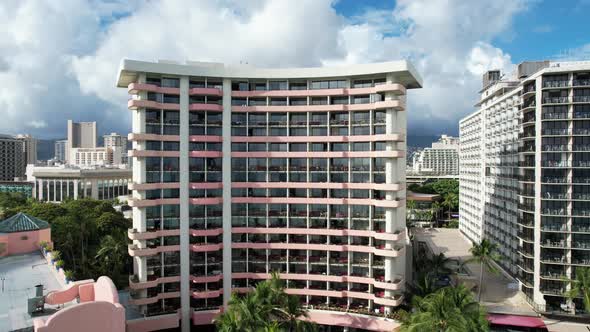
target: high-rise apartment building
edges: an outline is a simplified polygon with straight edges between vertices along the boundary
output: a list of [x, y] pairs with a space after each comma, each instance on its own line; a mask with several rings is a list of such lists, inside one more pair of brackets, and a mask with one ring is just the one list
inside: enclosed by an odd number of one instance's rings
[[17, 178], [21, 178], [25, 176], [26, 170], [26, 163], [25, 142], [22, 140], [12, 136], [6, 135], [0, 135], [0, 181], [13, 181]]
[[116, 157], [114, 159], [120, 158], [122, 164], [127, 164], [127, 137], [125, 136], [113, 133], [103, 136], [104, 142], [103, 146], [112, 150], [114, 155], [121, 155]]
[[25, 142], [25, 146], [26, 164], [36, 164], [37, 160], [37, 139], [34, 138], [30, 135], [18, 135], [15, 137]]
[[459, 175], [459, 160], [458, 156], [459, 150], [459, 138], [445, 135], [442, 135], [438, 142], [433, 142], [430, 148], [426, 148], [414, 155], [413, 166], [413, 170], [415, 174], [444, 175]]
[[[570, 302], [564, 295], [571, 286], [568, 280], [575, 279], [576, 270], [582, 267], [590, 267], [590, 186], [590, 152], [588, 135], [590, 131], [590, 62], [524, 62], [518, 68], [517, 77], [510, 80], [497, 78], [484, 87], [478, 111], [460, 122], [461, 152], [460, 228], [467, 237], [474, 239], [487, 238], [499, 245], [504, 258], [501, 263], [519, 278], [522, 290], [538, 311], [568, 311], [572, 313], [583, 307], [581, 298]], [[477, 202], [472, 197], [481, 198]]]
[[[220, 64], [190, 63], [185, 65], [122, 60], [117, 86], [127, 88], [132, 97], [128, 104], [133, 114], [133, 148], [128, 155], [133, 158], [133, 228], [129, 233], [135, 273], [130, 282], [133, 292], [131, 302], [157, 322], [174, 326], [180, 317], [183, 332], [193, 325], [209, 324], [234, 291], [246, 291], [276, 270], [287, 283], [287, 292], [300, 296], [302, 304], [310, 307], [310, 319], [322, 324], [377, 330], [392, 330], [398, 322], [383, 317], [393, 308], [401, 304], [405, 281], [406, 255], [405, 203], [406, 89], [421, 87], [421, 80], [411, 65], [404, 61], [335, 68], [261, 69], [246, 66], [231, 67]], [[344, 313], [340, 308], [354, 309], [360, 314]]]
[[67, 146], [68, 141], [66, 140], [56, 140], [54, 144], [54, 159], [57, 161], [62, 162], [66, 162]]

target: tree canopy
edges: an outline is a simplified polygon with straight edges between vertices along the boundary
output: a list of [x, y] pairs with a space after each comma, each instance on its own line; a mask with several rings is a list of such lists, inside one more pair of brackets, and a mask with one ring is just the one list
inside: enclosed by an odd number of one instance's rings
[[457, 287], [446, 287], [423, 297], [416, 296], [413, 300], [413, 312], [403, 319], [401, 331], [406, 332], [470, 332], [489, 331], [489, 324], [487, 320], [485, 311], [473, 298], [471, 292], [461, 285]]
[[233, 332], [244, 331], [248, 332], [267, 331], [281, 331], [300, 332], [317, 331], [316, 325], [303, 319], [307, 316], [307, 311], [299, 304], [299, 298], [295, 295], [286, 294], [284, 283], [279, 277], [278, 273], [273, 273], [271, 279], [258, 283], [254, 290], [244, 295], [240, 295], [237, 293], [233, 293], [227, 309], [217, 317], [215, 321], [218, 331], [229, 332]]
[[19, 195], [0, 193], [0, 209], [5, 219], [19, 212], [23, 212], [30, 215], [44, 220], [50, 223], [54, 248], [61, 252], [61, 258], [64, 263], [63, 268], [68, 271], [77, 280], [87, 279], [91, 278], [95, 279], [102, 275], [108, 275], [118, 287], [127, 286], [127, 280], [128, 270], [131, 265], [130, 258], [127, 253], [127, 245], [128, 241], [125, 235], [131, 226], [131, 222], [113, 208], [112, 202], [91, 199], [67, 200], [59, 204], [22, 199]]

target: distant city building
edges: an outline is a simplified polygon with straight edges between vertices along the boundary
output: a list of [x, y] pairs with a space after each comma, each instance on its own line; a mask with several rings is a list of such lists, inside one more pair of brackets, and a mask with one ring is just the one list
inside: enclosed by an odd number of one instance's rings
[[115, 147], [111, 148], [103, 147], [96, 147], [94, 148], [74, 148], [70, 150], [69, 165], [76, 166], [92, 166], [119, 165], [123, 164], [122, 149], [121, 147]]
[[63, 165], [54, 167], [40, 166], [29, 166], [27, 180], [32, 182], [36, 185], [32, 196], [41, 201], [60, 202], [66, 199], [92, 198], [102, 200], [113, 199], [117, 197], [129, 194], [128, 185], [131, 181], [132, 173], [131, 169], [121, 168], [106, 168], [102, 167], [86, 168], [77, 168]]
[[54, 152], [55, 150], [54, 157], [55, 161], [60, 162], [66, 162], [67, 158], [66, 157], [67, 150], [68, 140], [56, 140], [54, 144]]
[[502, 260], [498, 262], [519, 279], [521, 289], [536, 310], [543, 312], [561, 312], [578, 313], [583, 306], [581, 297], [570, 301], [565, 295], [578, 268], [590, 267], [590, 228], [587, 223], [590, 212], [590, 109], [590, 62], [523, 62], [518, 66], [517, 75], [512, 78], [501, 78], [499, 71], [491, 71], [484, 75], [480, 102], [476, 105], [478, 110], [460, 121], [460, 231], [469, 239], [478, 242], [482, 239], [488, 239], [499, 246]]
[[459, 149], [459, 140], [458, 138], [445, 135], [442, 135], [438, 142], [433, 142], [431, 148], [425, 148], [421, 151], [414, 154], [413, 159], [413, 174], [449, 175], [459, 175], [459, 169], [458, 155]]
[[30, 135], [17, 135], [16, 138], [21, 140], [25, 143], [24, 150], [26, 157], [26, 164], [36, 164], [37, 160], [37, 139], [34, 138]]
[[127, 164], [127, 137], [125, 136], [113, 133], [103, 136], [104, 142], [103, 146], [107, 148], [111, 148], [115, 154], [120, 151], [121, 162], [119, 163]]
[[13, 181], [18, 178], [21, 178], [25, 176], [26, 166], [25, 141], [9, 135], [0, 135], [0, 181]]
[[97, 135], [96, 122], [82, 122], [78, 123], [68, 120], [67, 125], [67, 134], [66, 161], [71, 162], [70, 157], [71, 159], [72, 154], [71, 150], [74, 148], [93, 148], [97, 147]]

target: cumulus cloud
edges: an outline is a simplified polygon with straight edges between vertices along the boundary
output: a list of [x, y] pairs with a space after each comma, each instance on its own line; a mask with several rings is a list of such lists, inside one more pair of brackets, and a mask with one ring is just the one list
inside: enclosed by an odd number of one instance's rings
[[[129, 131], [130, 115], [125, 109], [126, 91], [114, 87], [117, 69], [122, 57], [152, 61], [161, 59], [209, 61], [235, 63], [245, 61], [253, 65], [271, 67], [331, 65], [383, 61], [405, 58], [413, 61], [424, 80], [424, 89], [409, 92], [409, 128], [432, 134], [455, 130], [458, 118], [472, 111], [482, 72], [490, 67], [508, 69], [511, 65], [510, 56], [493, 45], [493, 39], [510, 30], [512, 18], [527, 7], [526, 0], [500, 0], [493, 2], [450, 0], [399, 0], [392, 10], [368, 10], [353, 17], [343, 17], [337, 13], [331, 0], [274, 1], [270, 0], [224, 0], [215, 2], [202, 0], [131, 1], [67, 0], [57, 2], [38, 0], [5, 0], [0, 3], [0, 27], [9, 33], [0, 43], [0, 84], [7, 88], [0, 90], [0, 106], [7, 115], [0, 125], [0, 132], [17, 131], [33, 119], [47, 125], [36, 132], [59, 138], [65, 131], [65, 119], [96, 120], [104, 131]], [[427, 120], [437, 120], [437, 127]]]

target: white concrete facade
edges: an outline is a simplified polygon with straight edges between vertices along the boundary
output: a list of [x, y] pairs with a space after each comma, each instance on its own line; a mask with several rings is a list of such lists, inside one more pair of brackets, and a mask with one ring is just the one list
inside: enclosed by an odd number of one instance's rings
[[[179, 308], [182, 331], [188, 331], [192, 324], [210, 323], [209, 312], [227, 304], [232, 291], [245, 290], [277, 268], [305, 303], [363, 305], [387, 313], [401, 300], [402, 281], [405, 274], [405, 137], [406, 131], [405, 88], [420, 88], [421, 82], [410, 63], [399, 62], [332, 68], [265, 69], [194, 63], [186, 65], [123, 60], [117, 85], [128, 89], [132, 97], [128, 104], [133, 113], [133, 149], [129, 154], [133, 159], [133, 229], [129, 235], [133, 242], [129, 250], [134, 259], [134, 281], [130, 286], [140, 289], [133, 302], [154, 315], [168, 307]], [[344, 279], [355, 275], [365, 288], [358, 297]], [[366, 207], [367, 226], [357, 226], [352, 216]], [[336, 222], [343, 229], [363, 230], [358, 236], [336, 235]], [[383, 279], [384, 289], [374, 300], [372, 283]], [[165, 282], [178, 282], [178, 292], [161, 289]], [[355, 259], [366, 266], [361, 274], [351, 263]], [[371, 190], [381, 196], [379, 203], [368, 198]], [[356, 200], [348, 187], [363, 191]], [[154, 237], [170, 244], [152, 246]], [[349, 291], [350, 296], [342, 296], [336, 287]], [[165, 264], [166, 259], [177, 263], [174, 268]], [[383, 234], [364, 238], [378, 229]], [[325, 224], [312, 231], [315, 221]], [[158, 289], [157, 298], [146, 289]], [[357, 177], [357, 172], [366, 172], [367, 178]], [[307, 291], [310, 286], [318, 289], [320, 293]], [[347, 264], [335, 264], [337, 258]]]
[[413, 167], [413, 174], [446, 175], [459, 175], [459, 140], [458, 138], [445, 135], [442, 135], [438, 142], [433, 142], [431, 148], [426, 148], [419, 152], [414, 156]]
[[[482, 91], [482, 99], [478, 104], [479, 110], [461, 121], [460, 228], [463, 234], [475, 241], [486, 238], [498, 244], [504, 259], [501, 264], [520, 281], [521, 289], [537, 311], [574, 314], [582, 305], [580, 298], [569, 302], [564, 294], [570, 287], [568, 280], [575, 277], [576, 268], [590, 266], [590, 192], [590, 139], [590, 62], [538, 62], [519, 65], [518, 80], [504, 80], [493, 82]], [[536, 68], [529, 73], [520, 72], [524, 68]]]
[[84, 169], [58, 166], [52, 167], [28, 165], [27, 170], [28, 176], [27, 181], [34, 183], [33, 193], [33, 197], [39, 201], [56, 202], [61, 202], [67, 199], [73, 199], [90, 198], [102, 200], [116, 199], [119, 196], [124, 196], [129, 194], [128, 184], [131, 183], [131, 179], [132, 171], [128, 169], [108, 168], [98, 168]]

